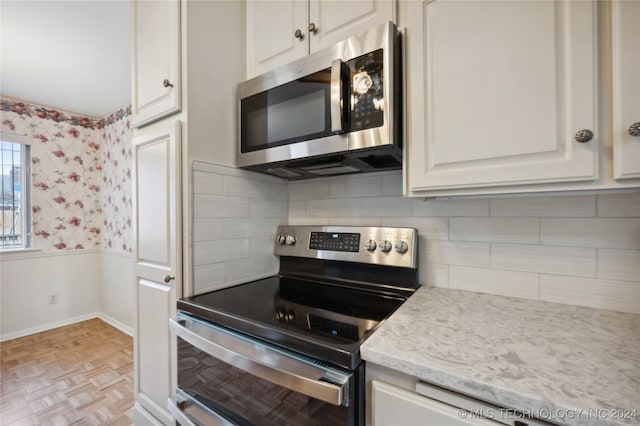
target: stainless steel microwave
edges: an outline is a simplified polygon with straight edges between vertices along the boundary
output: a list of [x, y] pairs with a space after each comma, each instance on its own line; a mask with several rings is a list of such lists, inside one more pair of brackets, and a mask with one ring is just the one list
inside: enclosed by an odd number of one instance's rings
[[401, 62], [400, 35], [394, 24], [389, 22], [284, 66], [242, 83], [238, 86], [240, 133], [237, 166], [289, 179], [302, 179], [323, 176], [397, 169], [402, 168], [401, 138]]

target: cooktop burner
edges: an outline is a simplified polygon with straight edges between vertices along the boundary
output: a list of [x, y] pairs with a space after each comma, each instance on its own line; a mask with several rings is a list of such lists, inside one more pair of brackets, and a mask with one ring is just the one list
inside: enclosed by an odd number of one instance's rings
[[280, 255], [280, 275], [178, 300], [178, 309], [205, 320], [302, 354], [349, 369], [355, 368], [361, 363], [359, 348], [362, 342], [418, 288], [416, 260], [417, 233], [411, 228], [318, 227], [280, 227], [276, 243], [276, 254]]

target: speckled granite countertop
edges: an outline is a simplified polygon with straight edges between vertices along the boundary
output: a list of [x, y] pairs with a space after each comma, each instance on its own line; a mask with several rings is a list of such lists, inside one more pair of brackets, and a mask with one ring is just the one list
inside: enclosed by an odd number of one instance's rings
[[[416, 377], [420, 379], [500, 406], [550, 414], [547, 420], [562, 424], [583, 425], [640, 424], [640, 315], [628, 314], [536, 301], [453, 290], [422, 287], [362, 345], [361, 352], [363, 359]], [[638, 417], [632, 419], [624, 410], [635, 410]], [[558, 410], [570, 410], [569, 416]]]

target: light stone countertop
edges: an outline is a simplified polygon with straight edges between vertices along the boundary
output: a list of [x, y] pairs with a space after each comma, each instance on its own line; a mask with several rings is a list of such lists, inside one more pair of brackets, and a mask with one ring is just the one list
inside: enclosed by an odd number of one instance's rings
[[[366, 340], [361, 349], [363, 359], [416, 377], [421, 380], [507, 408], [521, 409], [530, 413], [548, 413], [546, 419], [555, 423], [575, 425], [640, 425], [640, 315], [454, 290], [422, 287], [371, 336]], [[637, 418], [613, 419], [616, 414], [629, 414], [618, 410], [636, 410]]]

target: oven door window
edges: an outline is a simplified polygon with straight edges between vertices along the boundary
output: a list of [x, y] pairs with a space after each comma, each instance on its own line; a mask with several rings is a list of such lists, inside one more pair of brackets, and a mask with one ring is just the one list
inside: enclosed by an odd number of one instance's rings
[[[360, 425], [363, 420], [362, 385], [363, 365], [354, 371], [347, 371], [251, 338], [184, 313], [179, 313], [176, 319], [170, 320], [170, 328], [176, 334], [178, 346], [178, 385], [177, 394], [185, 395], [191, 406], [200, 406], [200, 411], [211, 412], [211, 418], [225, 420], [222, 424], [251, 425]], [[179, 409], [175, 404], [170, 406], [174, 411]], [[178, 415], [187, 415], [185, 411], [179, 411]]]
[[331, 135], [331, 68], [316, 73], [254, 95], [241, 100], [241, 152], [248, 152], [319, 138]]

